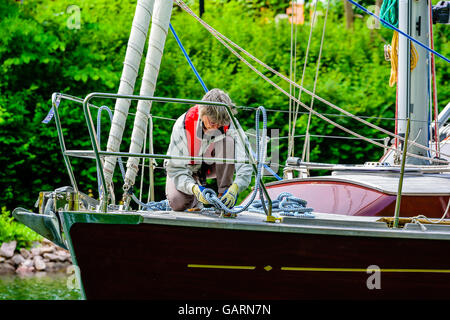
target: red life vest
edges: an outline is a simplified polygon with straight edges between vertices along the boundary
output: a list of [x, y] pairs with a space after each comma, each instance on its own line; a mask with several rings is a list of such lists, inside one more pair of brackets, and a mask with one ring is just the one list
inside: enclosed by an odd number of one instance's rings
[[[199, 109], [197, 104], [189, 109], [186, 113], [184, 123], [187, 139], [189, 153], [191, 157], [200, 156], [199, 152], [201, 145], [201, 140], [197, 134], [197, 129], [199, 118]], [[230, 126], [223, 126], [223, 131], [225, 134]], [[190, 165], [191, 164], [199, 163], [201, 162], [195, 161], [191, 161]]]

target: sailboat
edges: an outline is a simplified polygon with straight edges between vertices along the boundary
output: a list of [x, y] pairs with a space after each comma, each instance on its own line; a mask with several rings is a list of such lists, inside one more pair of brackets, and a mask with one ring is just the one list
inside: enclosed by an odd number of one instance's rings
[[[260, 146], [255, 155], [246, 143], [247, 154], [256, 174], [254, 194], [239, 204], [240, 212], [228, 212], [219, 206], [200, 212], [175, 212], [160, 202], [151, 205], [140, 203], [140, 210], [132, 210], [130, 204], [135, 198], [132, 191], [140, 158], [169, 159], [173, 156], [142, 152], [152, 102], [167, 102], [189, 105], [206, 103], [202, 101], [153, 96], [165, 39], [169, 29], [171, 12], [174, 3], [201, 21], [181, 0], [138, 0], [118, 94], [90, 93], [83, 99], [60, 93], [52, 94], [53, 111], [64, 160], [72, 185], [39, 194], [38, 213], [22, 208], [15, 208], [14, 217], [56, 244], [70, 250], [83, 297], [87, 299], [213, 299], [289, 300], [308, 299], [420, 299], [449, 298], [450, 277], [449, 258], [444, 254], [450, 247], [450, 222], [447, 218], [450, 195], [450, 179], [445, 136], [434, 151], [429, 146], [428, 127], [417, 127], [423, 114], [421, 108], [429, 105], [429, 93], [423, 93], [420, 73], [427, 74], [431, 71], [425, 60], [419, 60], [415, 69], [411, 72], [409, 55], [412, 42], [428, 43], [431, 4], [424, 0], [400, 2], [398, 72], [399, 97], [398, 132], [395, 145], [386, 147], [386, 153], [379, 162], [360, 165], [335, 165], [307, 162], [292, 156], [287, 160], [283, 179], [269, 184], [263, 184], [265, 133], [261, 133]], [[66, 150], [58, 110], [63, 99], [82, 103], [93, 150]], [[79, 190], [70, 161], [73, 156], [95, 158], [98, 170], [100, 198], [95, 199]], [[101, 151], [91, 113], [92, 99], [112, 98], [116, 101], [107, 150]], [[137, 110], [129, 152], [119, 152], [124, 126], [131, 100], [138, 100]], [[124, 170], [121, 157], [128, 157], [123, 202], [117, 205], [112, 184], [116, 162]], [[139, 96], [133, 93], [150, 21], [151, 25], [143, 82]], [[446, 107], [433, 131], [447, 133], [446, 121], [448, 116]], [[204, 23], [205, 27], [232, 51], [235, 44]], [[308, 172], [317, 168], [331, 170], [331, 176], [309, 177]], [[428, 46], [417, 48], [420, 57], [431, 57]], [[282, 199], [288, 191], [292, 199], [302, 198], [304, 202], [291, 203]], [[227, 109], [232, 120], [237, 125], [230, 105], [215, 103]], [[421, 35], [417, 37], [414, 26], [420, 16]], [[185, 160], [201, 160], [194, 157]]]

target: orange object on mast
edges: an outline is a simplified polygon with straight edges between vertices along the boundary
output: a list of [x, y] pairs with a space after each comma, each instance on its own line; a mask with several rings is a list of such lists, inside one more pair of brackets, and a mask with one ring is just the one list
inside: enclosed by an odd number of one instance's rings
[[291, 23], [303, 25], [304, 23], [304, 0], [293, 0], [294, 3], [290, 2], [290, 6], [286, 9], [286, 13], [289, 17], [289, 22]]

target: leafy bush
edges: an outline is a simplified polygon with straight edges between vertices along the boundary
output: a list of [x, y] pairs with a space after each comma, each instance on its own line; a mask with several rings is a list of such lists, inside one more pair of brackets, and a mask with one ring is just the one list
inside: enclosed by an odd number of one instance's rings
[[41, 236], [29, 228], [22, 224], [15, 221], [13, 217], [11, 216], [9, 211], [6, 211], [6, 207], [2, 207], [0, 217], [0, 244], [4, 242], [8, 242], [16, 240], [18, 249], [23, 248], [29, 248], [34, 241], [38, 241], [42, 240], [42, 236]]

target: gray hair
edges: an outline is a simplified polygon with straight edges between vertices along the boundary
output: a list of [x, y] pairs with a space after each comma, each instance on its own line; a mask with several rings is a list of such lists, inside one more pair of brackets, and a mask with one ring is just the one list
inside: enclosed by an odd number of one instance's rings
[[[199, 113], [200, 119], [204, 115], [208, 117], [212, 121], [222, 126], [230, 124], [230, 118], [225, 107], [221, 106], [211, 105], [199, 105]], [[202, 99], [202, 101], [207, 101], [223, 103], [231, 106], [232, 102], [228, 94], [223, 91], [219, 89], [215, 88], [207, 92]]]

